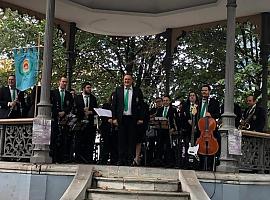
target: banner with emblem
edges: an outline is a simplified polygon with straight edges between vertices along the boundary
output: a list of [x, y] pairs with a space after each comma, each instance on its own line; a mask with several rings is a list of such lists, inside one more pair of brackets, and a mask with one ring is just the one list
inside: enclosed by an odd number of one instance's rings
[[15, 49], [13, 50], [14, 54], [15, 66], [16, 84], [16, 88], [21, 91], [28, 89], [36, 84], [38, 72], [39, 61], [39, 57], [38, 52], [36, 47], [31, 47], [26, 49], [22, 48], [20, 49]]

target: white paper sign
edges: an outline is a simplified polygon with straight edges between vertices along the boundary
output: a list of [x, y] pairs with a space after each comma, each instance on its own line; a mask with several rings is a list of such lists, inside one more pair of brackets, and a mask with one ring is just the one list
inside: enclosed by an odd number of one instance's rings
[[98, 115], [99, 116], [108, 117], [112, 117], [112, 113], [111, 110], [104, 109], [100, 108], [94, 108], [94, 109]]
[[51, 120], [36, 118], [33, 121], [33, 132], [32, 143], [35, 144], [45, 144], [49, 145], [50, 144], [51, 130]]
[[229, 154], [234, 155], [242, 155], [241, 151], [241, 147], [242, 135], [241, 131], [237, 129], [233, 129], [235, 130], [229, 130], [228, 139], [228, 144]]

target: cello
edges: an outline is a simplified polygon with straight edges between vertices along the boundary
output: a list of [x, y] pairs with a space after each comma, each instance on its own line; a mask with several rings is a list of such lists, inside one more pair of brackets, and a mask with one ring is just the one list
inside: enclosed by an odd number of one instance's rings
[[[199, 146], [199, 151], [198, 149], [199, 154], [208, 156], [211, 155], [215, 155], [217, 152], [219, 148], [219, 145], [216, 139], [213, 134], [213, 132], [216, 128], [216, 120], [209, 116], [205, 116], [198, 121], [198, 126], [201, 133], [199, 138], [197, 139], [196, 144], [200, 145]], [[206, 113], [208, 110], [208, 100], [206, 100]]]

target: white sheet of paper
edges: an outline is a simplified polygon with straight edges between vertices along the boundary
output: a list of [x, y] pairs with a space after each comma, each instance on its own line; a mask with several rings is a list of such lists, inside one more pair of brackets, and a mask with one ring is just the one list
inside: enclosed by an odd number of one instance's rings
[[35, 144], [50, 144], [51, 132], [51, 120], [36, 118], [33, 121], [33, 128], [32, 143]]
[[155, 117], [155, 120], [160, 121], [162, 121], [167, 120], [165, 121], [169, 120], [165, 117]]
[[104, 109], [100, 108], [94, 108], [94, 109], [98, 115], [99, 116], [108, 117], [112, 117], [112, 113], [111, 110]]
[[241, 131], [237, 129], [233, 129], [235, 130], [229, 130], [228, 139], [228, 146], [229, 154], [234, 155], [242, 155], [241, 151], [241, 147], [242, 135]]

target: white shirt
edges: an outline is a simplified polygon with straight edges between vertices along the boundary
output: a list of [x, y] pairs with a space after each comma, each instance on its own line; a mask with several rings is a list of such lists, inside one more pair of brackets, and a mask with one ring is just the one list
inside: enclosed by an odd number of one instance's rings
[[[132, 102], [133, 90], [132, 85], [129, 89], [128, 104], [128, 110], [127, 111], [123, 111], [123, 115], [132, 115], [132, 109], [131, 111], [132, 106]], [[127, 90], [125, 86], [124, 91], [124, 98]]]
[[[8, 105], [6, 106], [10, 107], [10, 103], [16, 99], [17, 99], [17, 94], [18, 96], [17, 91], [17, 89], [16, 88], [12, 89], [11, 88], [9, 85], [10, 94], [11, 96], [10, 95], [11, 99], [11, 102], [8, 102]], [[13, 100], [13, 92], [15, 89], [15, 96]]]
[[[87, 95], [83, 94], [83, 98], [85, 106], [85, 107], [89, 107], [90, 103], [90, 99], [89, 95]], [[87, 97], [88, 99], [88, 106], [87, 103]]]
[[[10, 85], [9, 88], [11, 96], [11, 100], [14, 101], [17, 97], [17, 92], [16, 88], [12, 89], [11, 89]], [[13, 100], [13, 93], [15, 89], [15, 96]]]

